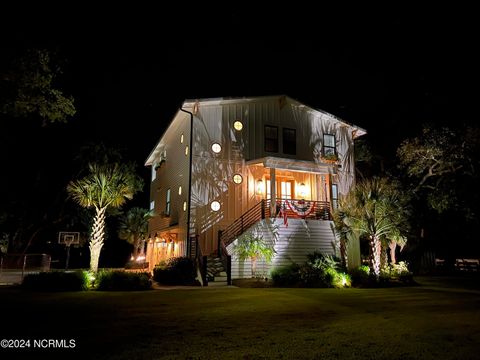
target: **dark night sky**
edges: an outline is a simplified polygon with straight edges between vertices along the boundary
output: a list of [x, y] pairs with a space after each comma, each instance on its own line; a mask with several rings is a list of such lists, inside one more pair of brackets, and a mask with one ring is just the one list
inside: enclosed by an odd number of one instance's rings
[[74, 95], [78, 111], [75, 119], [58, 131], [62, 136], [70, 138], [72, 148], [90, 140], [111, 142], [125, 148], [129, 157], [142, 164], [183, 100], [189, 98], [286, 94], [312, 106], [328, 111], [368, 130], [372, 142], [392, 155], [399, 141], [417, 130], [424, 121], [447, 123], [473, 120], [474, 88], [478, 78], [476, 47], [478, 28], [471, 9], [449, 8], [389, 8], [325, 9], [277, 5], [261, 10], [248, 3], [234, 3], [228, 8], [183, 5], [182, 9], [170, 10], [144, 6], [131, 7], [115, 5], [110, 8], [52, 8], [24, 6], [20, 9], [1, 9], [6, 18], [1, 25], [2, 50], [11, 53], [30, 47], [45, 47], [56, 50], [60, 58], [65, 59], [62, 88]]

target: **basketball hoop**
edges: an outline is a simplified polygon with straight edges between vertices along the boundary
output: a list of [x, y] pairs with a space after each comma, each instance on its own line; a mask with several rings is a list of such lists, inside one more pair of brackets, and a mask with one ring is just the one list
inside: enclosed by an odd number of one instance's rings
[[79, 244], [80, 233], [78, 232], [59, 232], [58, 241], [59, 244], [62, 244], [67, 246], [68, 247], [72, 245], [73, 244]]
[[62, 244], [66, 246], [66, 257], [65, 270], [69, 270], [68, 269], [70, 254], [70, 246], [73, 244], [79, 244], [80, 233], [78, 232], [59, 232], [58, 241], [59, 244]]

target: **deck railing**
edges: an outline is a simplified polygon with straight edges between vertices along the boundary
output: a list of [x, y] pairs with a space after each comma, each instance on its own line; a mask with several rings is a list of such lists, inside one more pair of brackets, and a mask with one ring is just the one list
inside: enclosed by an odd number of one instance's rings
[[270, 217], [280, 217], [309, 219], [326, 220], [331, 220], [330, 203], [326, 201], [318, 201], [298, 199], [276, 199], [275, 204], [275, 214], [271, 213], [270, 199], [266, 200], [264, 199], [243, 214], [225, 229], [219, 232], [218, 252], [220, 255], [222, 243], [225, 248], [254, 224], [262, 219]]

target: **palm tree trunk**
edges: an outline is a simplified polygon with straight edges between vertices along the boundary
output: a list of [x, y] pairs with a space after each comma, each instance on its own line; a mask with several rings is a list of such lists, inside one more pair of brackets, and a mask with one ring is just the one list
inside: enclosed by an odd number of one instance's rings
[[396, 264], [396, 257], [395, 253], [397, 244], [395, 241], [391, 241], [389, 244], [390, 254], [391, 262], [392, 264]]
[[380, 265], [380, 269], [382, 269], [388, 264], [388, 260], [387, 251], [385, 248], [385, 244], [381, 241], [380, 240], [381, 248]]
[[381, 249], [381, 241], [375, 236], [374, 235], [371, 239], [370, 244], [371, 248], [372, 264], [372, 269], [376, 277], [378, 278], [380, 274]]
[[340, 242], [340, 249], [341, 263], [342, 267], [347, 268], [348, 264], [348, 257], [346, 240], [345, 239], [341, 239]]
[[138, 255], [139, 244], [139, 240], [138, 236], [134, 236], [133, 243], [133, 254], [134, 260], [136, 260]]
[[98, 268], [100, 253], [104, 243], [105, 212], [106, 211], [106, 207], [101, 208], [95, 207], [96, 212], [91, 236], [89, 244], [90, 254], [90, 270], [93, 272], [97, 272]]
[[252, 257], [251, 258], [251, 265], [252, 273], [252, 277], [255, 277], [256, 271], [257, 258], [258, 257], [254, 256]]

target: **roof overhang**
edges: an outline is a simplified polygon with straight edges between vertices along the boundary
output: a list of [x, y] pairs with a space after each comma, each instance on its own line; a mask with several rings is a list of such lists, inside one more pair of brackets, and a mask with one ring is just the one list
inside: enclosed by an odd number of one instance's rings
[[262, 166], [266, 168], [273, 168], [281, 170], [286, 170], [309, 173], [320, 174], [332, 173], [332, 165], [322, 164], [316, 163], [312, 161], [299, 160], [295, 159], [272, 157], [265, 157], [252, 160], [246, 162], [247, 165], [255, 165]]

